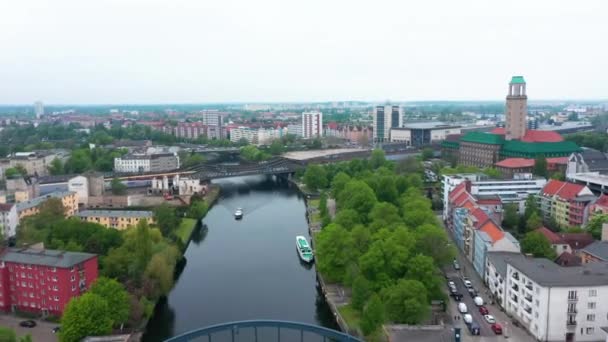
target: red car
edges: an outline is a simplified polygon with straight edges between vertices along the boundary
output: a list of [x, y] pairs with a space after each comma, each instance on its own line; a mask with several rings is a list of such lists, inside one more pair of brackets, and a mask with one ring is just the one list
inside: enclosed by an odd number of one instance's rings
[[502, 333], [502, 328], [500, 324], [496, 323], [495, 323], [491, 325], [491, 327], [492, 331], [497, 335], [503, 334]]
[[485, 315], [489, 314], [489, 310], [484, 306], [480, 306], [479, 309], [479, 311], [481, 315]]

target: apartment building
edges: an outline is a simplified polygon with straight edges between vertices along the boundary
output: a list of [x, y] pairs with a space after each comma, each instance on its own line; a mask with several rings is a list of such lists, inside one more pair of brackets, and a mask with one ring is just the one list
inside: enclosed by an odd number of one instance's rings
[[158, 172], [170, 171], [179, 169], [180, 165], [179, 156], [175, 153], [157, 153], [153, 154], [128, 154], [124, 156], [115, 158], [114, 161], [114, 171], [120, 173], [135, 173]]
[[83, 221], [97, 223], [109, 228], [114, 228], [119, 230], [123, 230], [136, 225], [142, 220], [146, 220], [150, 224], [154, 224], [154, 215], [152, 211], [142, 211], [120, 210], [85, 210], [75, 215]]
[[317, 137], [321, 137], [323, 133], [323, 114], [318, 111], [311, 111], [307, 112], [302, 112], [302, 135], [304, 139], [312, 139]]
[[262, 145], [271, 143], [273, 140], [281, 138], [284, 134], [283, 129], [280, 128], [278, 129], [271, 128], [267, 129], [261, 128], [257, 129], [246, 127], [239, 127], [237, 128], [232, 128], [230, 131], [230, 140], [235, 143], [238, 143], [241, 139], [245, 139], [248, 143], [256, 145]]
[[15, 236], [16, 232], [16, 228], [19, 222], [19, 217], [17, 213], [17, 208], [16, 204], [12, 203], [2, 203], [0, 206], [0, 231], [3, 237], [7, 238]]
[[16, 310], [41, 314], [45, 316], [51, 315], [60, 316], [71, 299], [84, 293], [98, 277], [98, 259], [95, 254], [54, 250], [6, 248], [0, 251], [0, 310], [7, 312]]
[[16, 209], [19, 221], [26, 217], [38, 214], [42, 204], [51, 198], [55, 198], [60, 199], [63, 205], [66, 218], [75, 215], [78, 211], [78, 195], [76, 192], [66, 191], [56, 191], [24, 202], [16, 203]]
[[48, 167], [54, 159], [59, 157], [56, 154], [48, 152], [17, 152], [10, 157], [10, 167], [15, 167], [19, 165], [23, 167], [27, 172], [28, 175], [44, 176], [49, 174]]
[[520, 211], [523, 211], [524, 207], [525, 201], [530, 194], [535, 195], [539, 193], [547, 183], [547, 179], [534, 177], [530, 174], [516, 175], [515, 179], [501, 180], [490, 179], [486, 175], [480, 174], [457, 174], [455, 175], [444, 175], [442, 183], [443, 211], [443, 219], [448, 220], [450, 209], [449, 195], [458, 185], [466, 181], [470, 181], [470, 193], [474, 196], [497, 195], [501, 200], [504, 205], [511, 203], [517, 204]]
[[590, 189], [583, 185], [555, 180], [551, 180], [543, 187], [538, 196], [539, 204], [544, 220], [548, 220], [552, 217], [561, 227], [578, 226], [582, 226], [587, 222], [589, 205], [596, 199]]

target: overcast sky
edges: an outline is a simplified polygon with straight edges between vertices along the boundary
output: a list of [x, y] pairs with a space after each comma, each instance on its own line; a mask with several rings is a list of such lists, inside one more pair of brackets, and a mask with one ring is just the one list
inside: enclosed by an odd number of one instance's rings
[[165, 0], [1, 0], [0, 5], [0, 104], [31, 103], [38, 100], [48, 103], [165, 103], [369, 100], [502, 100], [512, 75], [525, 75], [529, 99], [581, 99], [608, 98], [608, 0], [565, 1], [559, 0], [465, 0], [425, 1], [341, 0], [272, 1], [256, 0]]

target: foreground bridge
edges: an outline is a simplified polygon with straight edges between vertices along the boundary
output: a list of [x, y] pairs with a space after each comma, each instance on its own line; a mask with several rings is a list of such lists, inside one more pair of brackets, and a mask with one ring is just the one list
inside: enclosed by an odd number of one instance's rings
[[239, 321], [215, 325], [191, 331], [164, 341], [167, 342], [173, 342], [206, 341], [210, 342], [214, 340], [221, 341], [250, 341], [254, 342], [261, 341], [321, 341], [358, 342], [362, 342], [361, 340], [353, 336], [334, 330], [310, 324], [296, 322], [275, 320], [249, 320], [247, 321]]
[[274, 175], [295, 173], [298, 169], [303, 168], [303, 166], [284, 158], [279, 158], [281, 157], [259, 162], [236, 165], [214, 164], [210, 165], [202, 164], [188, 170], [193, 173], [191, 173], [190, 177], [206, 180], [221, 178], [256, 175]]

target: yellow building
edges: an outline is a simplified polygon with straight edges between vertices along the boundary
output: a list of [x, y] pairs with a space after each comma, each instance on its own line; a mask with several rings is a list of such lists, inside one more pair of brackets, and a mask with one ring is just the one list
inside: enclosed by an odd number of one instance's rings
[[66, 217], [74, 216], [78, 211], [78, 196], [76, 192], [62, 191], [57, 191], [46, 195], [33, 198], [33, 199], [22, 202], [16, 204], [17, 208], [17, 213], [20, 220], [26, 217], [38, 214], [42, 204], [49, 199], [54, 198], [60, 199], [63, 205]]
[[146, 219], [149, 224], [154, 224], [154, 217], [153, 212], [149, 211], [112, 210], [86, 210], [75, 215], [83, 221], [97, 223], [107, 227], [122, 230], [126, 229], [131, 226], [136, 226], [142, 219]]

